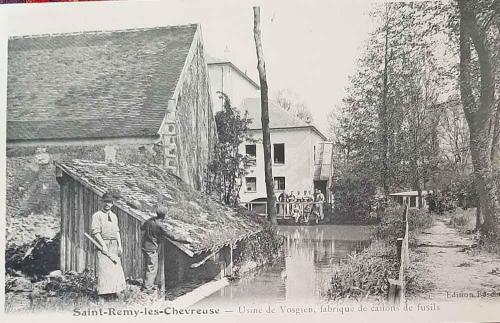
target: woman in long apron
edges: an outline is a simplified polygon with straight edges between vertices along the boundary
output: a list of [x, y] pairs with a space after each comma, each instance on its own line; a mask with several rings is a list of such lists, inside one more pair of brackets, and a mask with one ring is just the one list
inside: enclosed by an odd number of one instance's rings
[[116, 298], [120, 292], [124, 290], [126, 285], [123, 269], [121, 263], [122, 246], [117, 217], [111, 210], [113, 203], [113, 197], [106, 192], [102, 198], [104, 204], [101, 210], [92, 215], [91, 232], [102, 247], [103, 251], [97, 251], [96, 257], [97, 291], [100, 301]]

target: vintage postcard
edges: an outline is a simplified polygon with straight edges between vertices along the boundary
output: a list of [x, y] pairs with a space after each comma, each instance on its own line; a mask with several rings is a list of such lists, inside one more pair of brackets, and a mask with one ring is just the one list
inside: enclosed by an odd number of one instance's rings
[[0, 7], [0, 105], [4, 107], [2, 208], [5, 220], [3, 317], [6, 321], [161, 320], [191, 322], [214, 321], [346, 321], [485, 322], [500, 321], [500, 5], [499, 0], [403, 1], [175, 1], [95, 1], [33, 4], [38, 1], [5, 1]]

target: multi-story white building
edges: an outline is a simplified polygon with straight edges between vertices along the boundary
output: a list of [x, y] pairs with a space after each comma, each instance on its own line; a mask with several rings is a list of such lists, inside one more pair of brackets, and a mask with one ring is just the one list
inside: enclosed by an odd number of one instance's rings
[[[269, 105], [269, 115], [275, 192], [277, 196], [283, 191], [296, 193], [300, 191], [302, 196], [304, 190], [312, 192], [316, 188], [321, 190], [328, 201], [331, 201], [330, 194], [332, 171], [332, 143], [328, 142], [326, 137], [313, 125], [297, 118], [291, 113], [286, 111], [270, 100]], [[249, 129], [250, 134], [256, 142], [246, 142], [241, 145], [240, 152], [245, 153], [256, 160], [248, 167], [249, 172], [243, 180], [243, 184], [239, 193], [241, 202], [260, 202], [265, 200], [266, 195], [262, 138], [260, 94], [260, 88], [254, 81], [228, 60], [215, 59], [207, 55], [207, 63], [209, 72], [214, 111], [220, 111], [224, 104], [216, 92], [221, 91], [228, 95], [231, 100], [233, 106], [238, 108], [244, 116], [245, 111], [251, 122]]]
[[[313, 192], [316, 188], [320, 189], [329, 201], [332, 172], [332, 143], [328, 142], [326, 137], [313, 125], [300, 120], [274, 103], [269, 101], [269, 114], [273, 172], [275, 193], [279, 195], [283, 191], [296, 193], [300, 191], [302, 196], [304, 190]], [[249, 168], [249, 172], [244, 179], [240, 195], [241, 202], [256, 202], [265, 200], [266, 195], [262, 138], [261, 113], [260, 98], [245, 98], [241, 109], [242, 113], [247, 112], [247, 116], [252, 122], [249, 126], [250, 135], [257, 142], [253, 143], [246, 142], [241, 145], [240, 150], [256, 160]]]

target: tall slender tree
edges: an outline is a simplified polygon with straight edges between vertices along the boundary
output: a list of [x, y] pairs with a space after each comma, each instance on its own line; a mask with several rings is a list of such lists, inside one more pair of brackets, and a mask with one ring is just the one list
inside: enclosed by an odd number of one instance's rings
[[263, 138], [264, 161], [265, 169], [265, 177], [267, 201], [267, 207], [268, 219], [273, 225], [277, 224], [276, 213], [276, 198], [274, 192], [274, 185], [272, 172], [271, 151], [268, 105], [268, 89], [266, 77], [265, 63], [264, 59], [261, 35], [260, 20], [260, 7], [253, 7], [254, 17], [254, 36], [258, 61], [257, 67], [259, 74], [261, 93], [261, 118]]

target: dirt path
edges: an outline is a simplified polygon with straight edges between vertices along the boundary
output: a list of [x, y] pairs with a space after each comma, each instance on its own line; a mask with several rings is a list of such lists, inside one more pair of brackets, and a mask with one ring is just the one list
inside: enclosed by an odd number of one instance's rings
[[437, 219], [433, 226], [417, 236], [417, 247], [414, 251], [415, 260], [413, 266], [417, 271], [417, 277], [425, 283], [429, 290], [417, 295], [418, 298], [423, 298], [444, 301], [453, 301], [459, 299], [472, 298], [472, 294], [477, 299], [478, 292], [482, 293], [480, 298], [500, 297], [500, 257], [483, 252], [479, 253], [476, 248], [471, 248], [474, 242], [471, 235], [465, 235], [446, 225], [450, 219]]

